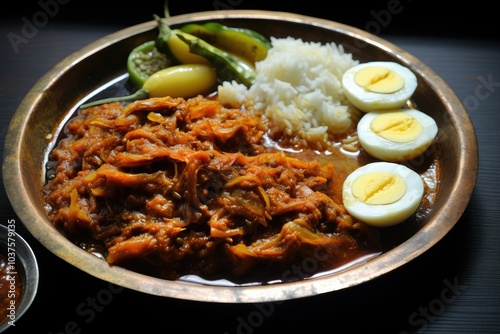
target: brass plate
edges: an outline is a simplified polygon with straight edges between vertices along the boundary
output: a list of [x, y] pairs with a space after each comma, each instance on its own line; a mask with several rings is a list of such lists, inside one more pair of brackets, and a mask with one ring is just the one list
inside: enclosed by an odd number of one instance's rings
[[256, 30], [268, 36], [283, 37], [292, 36], [308, 41], [340, 43], [360, 61], [381, 60], [396, 61], [410, 68], [417, 76], [419, 85], [412, 99], [435, 119], [439, 127], [438, 141], [442, 152], [442, 170], [439, 192], [433, 209], [424, 221], [393, 248], [376, 257], [355, 266], [333, 274], [290, 283], [273, 284], [262, 286], [214, 286], [182, 281], [169, 281], [147, 276], [118, 267], [111, 267], [104, 261], [74, 245], [56, 230], [46, 216], [42, 194], [42, 181], [46, 151], [50, 148], [45, 138], [64, 117], [92, 92], [114, 79], [126, 74], [126, 58], [132, 48], [157, 36], [156, 21], [147, 22], [122, 30], [98, 40], [66, 58], [39, 80], [22, 101], [12, 120], [6, 137], [3, 167], [3, 177], [8, 197], [16, 213], [31, 233], [52, 253], [92, 276], [138, 291], [155, 295], [190, 300], [225, 303], [278, 301], [322, 294], [354, 286], [388, 273], [421, 255], [445, 236], [460, 218], [468, 204], [476, 183], [478, 168], [478, 152], [476, 135], [468, 114], [461, 102], [450, 88], [437, 74], [415, 57], [404, 50], [376, 36], [356, 28], [330, 21], [291, 13], [248, 10], [223, 10], [180, 15], [168, 19], [172, 27], [190, 22], [219, 21], [227, 25], [244, 27]]

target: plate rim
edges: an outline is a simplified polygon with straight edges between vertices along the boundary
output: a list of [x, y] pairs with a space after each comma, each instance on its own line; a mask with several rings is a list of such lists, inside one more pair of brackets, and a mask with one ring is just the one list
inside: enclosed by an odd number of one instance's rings
[[[61, 234], [54, 229], [41, 228], [45, 224], [42, 218], [34, 217], [16, 204], [20, 201], [28, 201], [29, 197], [19, 189], [19, 180], [23, 179], [21, 162], [19, 154], [24, 133], [23, 120], [29, 115], [37, 96], [56, 79], [61, 71], [118, 41], [153, 29], [157, 25], [153, 20], [125, 28], [100, 38], [66, 57], [39, 79], [21, 102], [8, 128], [4, 146], [3, 179], [8, 198], [15, 212], [30, 233], [54, 254], [83, 271], [97, 278], [138, 291], [160, 296], [199, 301], [230, 303], [244, 303], [267, 302], [301, 298], [336, 291], [364, 283], [384, 275], [421, 255], [446, 235], [460, 219], [470, 200], [476, 183], [478, 171], [478, 152], [475, 131], [466, 109], [447, 83], [430, 68], [414, 56], [398, 46], [366, 31], [337, 22], [294, 13], [258, 10], [218, 10], [179, 15], [168, 18], [169, 24], [174, 25], [194, 20], [255, 19], [286, 21], [322, 27], [355, 37], [398, 56], [398, 59], [422, 76], [430, 86], [440, 86], [440, 98], [453, 110], [457, 109], [459, 112], [450, 116], [457, 124], [459, 116], [466, 126], [462, 129], [474, 139], [466, 144], [462, 136], [460, 144], [472, 148], [472, 152], [468, 152], [467, 159], [463, 159], [458, 169], [458, 177], [452, 188], [456, 201], [463, 205], [455, 207], [453, 217], [437, 217], [442, 220], [451, 219], [452, 223], [448, 223], [437, 231], [434, 223], [424, 227], [422, 234], [417, 233], [393, 249], [372, 260], [338, 274], [293, 282], [281, 284], [230, 287], [207, 285], [183, 281], [169, 281], [141, 274], [119, 267], [111, 267], [103, 260], [96, 261], [96, 257], [75, 245], [67, 239], [62, 239], [62, 244], [54, 245], [48, 242]], [[469, 178], [468, 192], [457, 197], [461, 178]], [[425, 234], [440, 232], [432, 244], [425, 243]], [[374, 261], [383, 264], [384, 269], [371, 273]], [[396, 252], [402, 249], [406, 251], [401, 259], [394, 261]], [[422, 245], [418, 249], [411, 251], [406, 247], [409, 243]], [[449, 200], [444, 206], [450, 210]]]

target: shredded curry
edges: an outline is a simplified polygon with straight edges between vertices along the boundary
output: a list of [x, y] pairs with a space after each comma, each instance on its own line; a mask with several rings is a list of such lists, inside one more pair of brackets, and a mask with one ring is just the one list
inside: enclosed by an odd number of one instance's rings
[[65, 136], [50, 153], [48, 179], [44, 189], [48, 213], [55, 226], [71, 240], [91, 252], [102, 255], [110, 265], [118, 265], [167, 279], [177, 279], [184, 275], [196, 275], [206, 278], [226, 278], [238, 280], [255, 276], [255, 272], [265, 272], [269, 279], [283, 278], [291, 266], [307, 259], [315, 261], [315, 267], [308, 274], [329, 270], [376, 251], [380, 248], [377, 231], [348, 215], [340, 200], [342, 181], [331, 162], [325, 163], [312, 159], [303, 159], [265, 144], [268, 126], [261, 117], [244, 110], [225, 108], [217, 100], [199, 96], [188, 100], [180, 98], [153, 98], [124, 105], [113, 103], [84, 109], [66, 125]]

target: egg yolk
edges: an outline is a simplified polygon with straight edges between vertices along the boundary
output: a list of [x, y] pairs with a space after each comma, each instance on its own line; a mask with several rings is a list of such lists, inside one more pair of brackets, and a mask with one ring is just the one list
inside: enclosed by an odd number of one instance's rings
[[360, 176], [352, 183], [352, 194], [360, 201], [367, 204], [378, 205], [382, 205], [394, 203], [403, 197], [406, 192], [406, 183], [401, 176], [388, 172], [372, 172]]
[[374, 66], [364, 68], [357, 72], [354, 79], [356, 84], [371, 92], [377, 93], [388, 94], [396, 92], [403, 88], [405, 84], [405, 82], [403, 78], [395, 72], [383, 67]]
[[371, 130], [382, 138], [395, 142], [409, 142], [414, 140], [421, 136], [424, 130], [424, 128], [420, 122], [414, 117], [404, 112], [388, 112], [379, 115], [373, 119], [369, 126]]

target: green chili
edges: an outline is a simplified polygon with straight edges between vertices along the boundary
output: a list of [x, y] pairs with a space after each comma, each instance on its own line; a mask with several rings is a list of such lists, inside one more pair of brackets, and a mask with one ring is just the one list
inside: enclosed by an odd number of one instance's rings
[[262, 35], [250, 29], [232, 27], [226, 26], [216, 22], [210, 22], [203, 24], [188, 23], [179, 29], [184, 32], [200, 38], [212, 45], [230, 53], [241, 57], [253, 64], [263, 59], [267, 56], [267, 52], [271, 45], [270, 41]]
[[224, 81], [230, 81], [234, 80], [247, 86], [249, 86], [254, 82], [255, 72], [254, 64], [240, 58], [212, 45], [200, 38], [177, 29], [171, 29], [166, 22], [157, 16], [155, 16], [159, 26], [159, 34], [156, 40], [156, 46], [159, 51], [165, 53], [180, 63], [194, 63], [187, 58], [197, 57], [210, 64], [214, 67], [220, 79]]
[[171, 29], [169, 25], [158, 16], [154, 14], [154, 17], [158, 24], [158, 28], [159, 32], [155, 42], [155, 47], [161, 52], [167, 55], [174, 65], [181, 64], [195, 64], [193, 63], [206, 64], [210, 63], [205, 58], [197, 55], [190, 52], [188, 46], [178, 38], [181, 34], [185, 39], [193, 38], [197, 38], [178, 29]]
[[252, 85], [255, 80], [255, 69], [232, 55], [198, 38], [185, 38], [184, 35], [179, 35], [179, 38], [186, 43], [189, 47], [190, 52], [201, 56], [208, 60], [215, 69], [220, 79], [224, 81], [235, 81], [243, 84], [248, 87]]
[[158, 51], [155, 46], [155, 42], [153, 39], [152, 41], [148, 41], [134, 48], [129, 54], [127, 61], [127, 69], [129, 76], [129, 80], [133, 85], [135, 87], [142, 87], [147, 78], [154, 73], [171, 65], [171, 62], [165, 54]]

